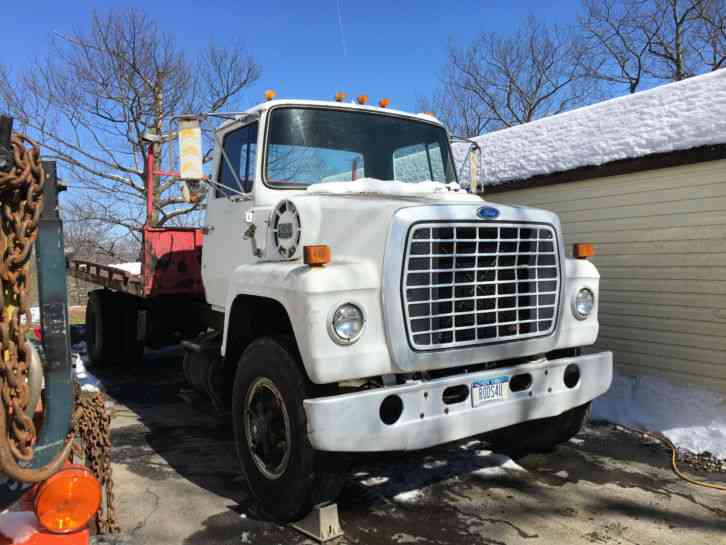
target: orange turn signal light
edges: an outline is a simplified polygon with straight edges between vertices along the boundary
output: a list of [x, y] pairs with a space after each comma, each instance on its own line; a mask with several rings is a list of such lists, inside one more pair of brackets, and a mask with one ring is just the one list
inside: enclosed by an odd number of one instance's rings
[[379, 102], [379, 107], [384, 108], [385, 108], [390, 104], [390, 100], [385, 98], [381, 98]]
[[344, 101], [347, 95], [346, 94], [346, 93], [341, 92], [337, 92], [335, 95], [335, 100], [336, 102], [340, 102]]
[[368, 96], [366, 95], [361, 95], [357, 97], [357, 101], [359, 105], [364, 105], [366, 104], [368, 100]]
[[269, 101], [275, 98], [276, 94], [276, 93], [273, 89], [269, 89], [265, 91], [264, 95], [266, 100]]
[[575, 243], [573, 247], [573, 255], [575, 258], [582, 259], [593, 257], [595, 253], [593, 244], [589, 243]]
[[84, 528], [97, 512], [101, 504], [101, 485], [89, 470], [82, 466], [76, 465], [71, 465], [59, 471], [40, 485], [34, 499], [34, 512], [40, 524], [49, 532], [61, 534], [73, 532]]
[[308, 245], [303, 247], [304, 253], [304, 263], [312, 267], [317, 266], [323, 266], [331, 261], [331, 250], [329, 246], [325, 245]]

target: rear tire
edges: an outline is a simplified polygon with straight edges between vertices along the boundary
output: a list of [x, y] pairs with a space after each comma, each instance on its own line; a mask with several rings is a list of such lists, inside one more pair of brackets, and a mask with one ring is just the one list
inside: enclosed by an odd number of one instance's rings
[[90, 362], [93, 367], [99, 368], [106, 367], [117, 361], [121, 344], [120, 325], [120, 306], [117, 294], [106, 290], [95, 290], [90, 292], [86, 309], [86, 322], [87, 350]]
[[251, 492], [265, 515], [281, 523], [285, 523], [301, 519], [319, 503], [336, 500], [344, 483], [346, 466], [342, 458], [313, 450], [308, 440], [303, 400], [311, 396], [314, 387], [301, 370], [296, 348], [289, 338], [261, 338], [251, 343], [243, 353], [236, 372], [233, 395], [233, 414], [235, 438], [239, 458]]
[[589, 417], [591, 409], [591, 402], [571, 409], [557, 416], [528, 421], [487, 433], [483, 437], [494, 449], [518, 455], [523, 455], [529, 453], [537, 453], [550, 452], [559, 444], [566, 442], [577, 434]]
[[123, 294], [118, 294], [118, 305], [120, 309], [120, 355], [124, 365], [131, 366], [139, 365], [143, 362], [144, 348], [144, 340], [138, 340], [138, 314], [140, 307], [139, 300], [134, 296]]

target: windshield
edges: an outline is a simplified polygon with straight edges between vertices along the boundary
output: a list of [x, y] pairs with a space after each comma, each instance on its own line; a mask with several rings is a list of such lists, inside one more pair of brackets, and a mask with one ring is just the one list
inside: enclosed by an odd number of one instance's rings
[[354, 181], [361, 178], [372, 178], [413, 183], [430, 180], [446, 183], [455, 181], [454, 167], [451, 160], [447, 134], [442, 127], [424, 122], [386, 115], [365, 112], [315, 108], [289, 107], [272, 109], [266, 149], [265, 182], [272, 187], [298, 188], [321, 182], [342, 181]]

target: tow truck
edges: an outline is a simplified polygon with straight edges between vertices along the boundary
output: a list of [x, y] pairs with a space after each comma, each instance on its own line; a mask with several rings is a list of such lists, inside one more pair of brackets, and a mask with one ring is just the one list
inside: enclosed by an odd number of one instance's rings
[[[178, 120], [179, 173], [155, 170], [157, 142], [149, 141], [147, 161], [148, 202], [140, 274], [84, 261], [69, 261], [69, 274], [103, 287], [90, 293], [87, 309], [88, 349], [93, 366], [130, 365], [142, 358], [144, 346], [181, 341], [185, 349], [183, 368], [187, 380], [221, 410], [232, 410], [236, 450], [250, 489], [265, 514], [280, 522], [296, 521], [322, 502], [335, 500], [341, 488], [348, 458], [352, 453], [416, 450], [481, 434], [497, 448], [548, 450], [578, 433], [593, 399], [607, 391], [612, 379], [612, 353], [581, 350], [596, 342], [599, 272], [589, 260], [593, 246], [578, 243], [568, 258], [558, 216], [545, 210], [492, 203], [460, 189], [449, 133], [433, 115], [392, 110], [385, 99], [373, 107], [363, 95], [353, 102], [275, 99], [271, 91], [266, 101], [243, 112], [227, 114], [215, 130], [211, 174], [204, 174], [201, 123], [211, 116], [183, 116]], [[207, 187], [203, 228], [158, 228], [152, 224], [154, 179], [160, 176], [178, 177], [190, 202], [200, 198], [199, 187]]]

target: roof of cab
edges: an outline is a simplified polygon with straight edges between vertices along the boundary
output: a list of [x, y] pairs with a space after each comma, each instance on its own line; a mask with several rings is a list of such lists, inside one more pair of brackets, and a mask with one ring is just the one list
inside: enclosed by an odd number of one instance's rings
[[437, 124], [443, 126], [441, 121], [430, 115], [423, 113], [412, 113], [394, 109], [368, 105], [362, 105], [355, 103], [347, 102], [312, 100], [290, 99], [277, 99], [260, 103], [250, 109], [234, 114], [230, 114], [233, 118], [226, 121], [219, 126], [220, 129], [250, 115], [260, 114], [269, 109], [276, 106], [306, 106], [343, 109], [358, 111], [364, 111], [378, 113], [391, 114], [408, 118]]

